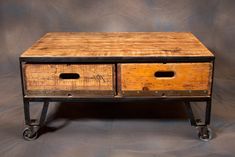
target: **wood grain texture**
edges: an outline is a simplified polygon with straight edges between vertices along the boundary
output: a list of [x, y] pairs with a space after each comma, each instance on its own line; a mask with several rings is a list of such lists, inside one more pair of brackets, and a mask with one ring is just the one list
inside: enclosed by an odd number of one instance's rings
[[[152, 63], [148, 64], [142, 63], [138, 64], [119, 64], [121, 71], [120, 77], [121, 83], [121, 92], [132, 91], [168, 91], [166, 90], [175, 91], [185, 91], [181, 93], [184, 93], [187, 91], [206, 91], [206, 94], [210, 94], [211, 79], [212, 67], [212, 63], [167, 63], [169, 64]], [[171, 71], [175, 72], [173, 77], [155, 77], [155, 72], [158, 71], [162, 72]]]
[[48, 33], [45, 35], [30, 48], [23, 53], [20, 57], [121, 57], [132, 57], [155, 56], [162, 56], [160, 57], [168, 56], [175, 57], [173, 56], [184, 57], [211, 56], [214, 56], [192, 33], [166, 32], [129, 32], [131, 33], [123, 32], [101, 33], [89, 32], [76, 33], [66, 32], [57, 32], [53, 33]]
[[[24, 66], [24, 70], [26, 86], [26, 90], [28, 94], [43, 95], [65, 95], [69, 93], [78, 94], [96, 94], [101, 95], [104, 93], [113, 94], [114, 88], [114, 79], [113, 75], [114, 65], [110, 64], [88, 64], [90, 65], [82, 64], [25, 64]], [[80, 77], [76, 79], [64, 79], [60, 77], [61, 73], [67, 74], [71, 73], [80, 75]]]

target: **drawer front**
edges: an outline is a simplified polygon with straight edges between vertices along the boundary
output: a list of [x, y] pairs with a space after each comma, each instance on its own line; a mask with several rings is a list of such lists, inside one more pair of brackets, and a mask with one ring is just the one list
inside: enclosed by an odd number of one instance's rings
[[118, 64], [118, 70], [120, 74], [118, 77], [119, 83], [119, 93], [124, 96], [157, 96], [161, 97], [166, 96], [209, 96], [211, 91], [212, 71], [212, 63], [169, 63], [165, 64], [157, 63], [148, 63], [150, 64], [144, 63], [134, 64]]
[[102, 96], [107, 95], [114, 95], [114, 68], [115, 66], [111, 64], [25, 64], [24, 69], [25, 87], [26, 95], [33, 96], [81, 96], [83, 95], [87, 96], [98, 95]]

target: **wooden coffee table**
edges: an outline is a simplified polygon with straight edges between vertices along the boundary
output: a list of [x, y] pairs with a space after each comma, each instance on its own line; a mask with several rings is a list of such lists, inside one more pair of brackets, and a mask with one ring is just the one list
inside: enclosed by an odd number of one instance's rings
[[[133, 32], [129, 33], [125, 32], [101, 33], [54, 32], [56, 33], [47, 33], [20, 56], [20, 64], [23, 94], [25, 120], [26, 126], [23, 132], [23, 137], [27, 140], [32, 140], [36, 138], [38, 131], [43, 125], [45, 121], [49, 102], [70, 102], [87, 101], [100, 99], [104, 101], [109, 100], [114, 101], [147, 99], [158, 100], [172, 100], [184, 102], [192, 125], [198, 128], [198, 134], [199, 138], [205, 141], [211, 139], [211, 131], [208, 125], [210, 124], [211, 104], [214, 61], [214, 56], [192, 33], [176, 32]], [[200, 102], [206, 103], [205, 121], [195, 119], [190, 102]], [[43, 107], [40, 119], [36, 122], [30, 118], [30, 102], [43, 102]]]

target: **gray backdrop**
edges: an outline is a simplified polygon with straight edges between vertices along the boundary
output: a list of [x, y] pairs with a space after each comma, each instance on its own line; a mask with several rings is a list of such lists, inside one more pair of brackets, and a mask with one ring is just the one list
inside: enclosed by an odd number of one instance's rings
[[[0, 7], [0, 107], [0, 156], [65, 156], [98, 156], [102, 157], [111, 156], [115, 157], [132, 156], [198, 156], [234, 156], [235, 150], [235, 114], [235, 89], [235, 73], [234, 69], [235, 63], [235, 37], [235, 0], [229, 0], [103, 0], [50, 0], [46, 1], [26, 0], [0, 0]], [[127, 103], [122, 104], [116, 103], [68, 104], [51, 104], [48, 127], [44, 129], [43, 133], [37, 141], [27, 142], [21, 139], [21, 130], [23, 126], [23, 113], [18, 58], [21, 53], [28, 48], [45, 33], [52, 31], [100, 31], [104, 32], [113, 31], [189, 31], [195, 34], [216, 56], [216, 61], [212, 116], [212, 122], [211, 126], [215, 133], [212, 141], [205, 143], [197, 140], [195, 129], [191, 128], [180, 105], [156, 104], [152, 102]], [[33, 113], [38, 115], [38, 105], [33, 105]], [[196, 111], [201, 111], [202, 107], [196, 107]]]

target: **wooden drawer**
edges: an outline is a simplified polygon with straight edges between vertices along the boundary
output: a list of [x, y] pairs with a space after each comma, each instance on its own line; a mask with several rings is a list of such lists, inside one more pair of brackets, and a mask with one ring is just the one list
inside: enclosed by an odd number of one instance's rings
[[26, 95], [31, 96], [81, 96], [83, 95], [90, 96], [94, 95], [99, 96], [110, 95], [114, 95], [114, 87], [115, 83], [114, 78], [114, 64], [24, 64], [24, 71], [25, 85]]
[[118, 64], [118, 70], [120, 74], [118, 77], [119, 81], [119, 94], [126, 96], [161, 96], [159, 97], [166, 96], [209, 96], [211, 92], [212, 68], [212, 63], [169, 63], [165, 64], [157, 63], [150, 63], [130, 64]]

